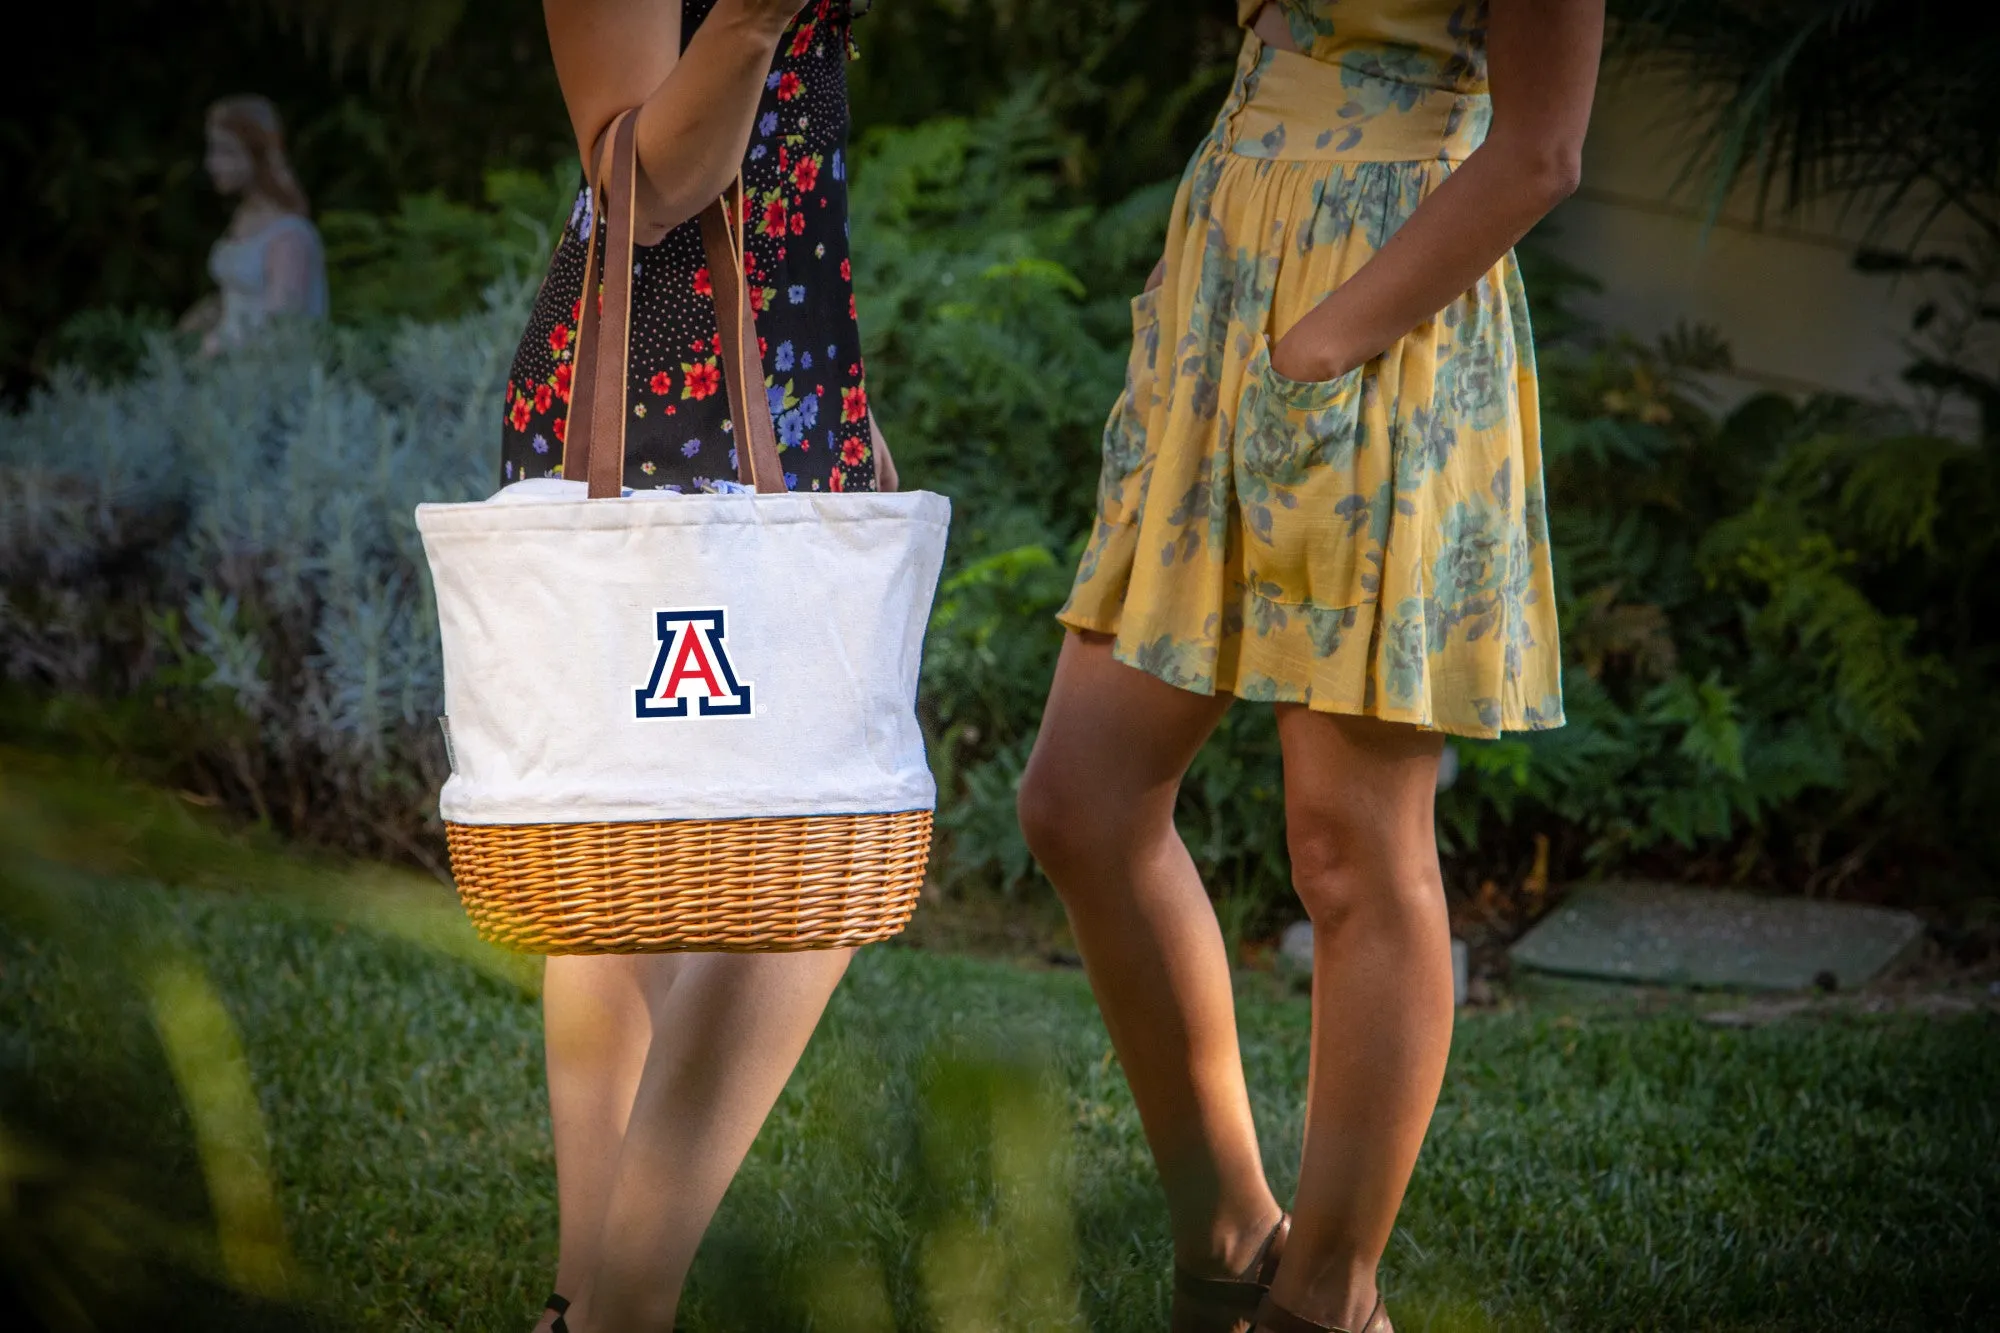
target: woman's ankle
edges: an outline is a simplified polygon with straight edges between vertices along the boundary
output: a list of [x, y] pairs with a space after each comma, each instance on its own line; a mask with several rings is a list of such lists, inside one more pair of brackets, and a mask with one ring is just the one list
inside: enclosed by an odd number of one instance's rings
[[1293, 1252], [1271, 1286], [1270, 1300], [1284, 1310], [1341, 1329], [1361, 1330], [1372, 1314], [1379, 1296], [1377, 1263], [1359, 1259], [1347, 1261], [1315, 1262], [1301, 1249]]
[[1197, 1276], [1232, 1277], [1242, 1273], [1253, 1263], [1285, 1213], [1267, 1190], [1261, 1200], [1253, 1200], [1216, 1212], [1200, 1224], [1177, 1233], [1175, 1240], [1176, 1265]]

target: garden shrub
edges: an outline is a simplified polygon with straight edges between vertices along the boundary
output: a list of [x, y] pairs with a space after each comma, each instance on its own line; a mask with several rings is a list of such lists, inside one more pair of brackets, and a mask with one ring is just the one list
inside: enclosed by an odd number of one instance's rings
[[177, 777], [289, 831], [361, 851], [441, 864], [432, 808], [444, 758], [435, 733], [442, 691], [434, 615], [412, 511], [418, 499], [471, 499], [492, 489], [494, 416], [526, 304], [519, 289], [498, 289], [485, 312], [447, 325], [407, 325], [382, 337], [284, 324], [231, 358], [198, 362], [159, 337], [137, 376], [111, 385], [64, 373], [0, 431], [0, 668], [46, 701], [42, 715], [88, 713], [118, 747], [154, 751]]
[[[1646, 347], [1595, 333], [1566, 300], [1585, 280], [1530, 243], [1523, 251], [1535, 305], [1569, 726], [1553, 732], [1459, 745], [1463, 777], [1440, 801], [1440, 829], [1455, 882], [1518, 882], [1541, 855], [1553, 876], [1638, 870], [1834, 891], [1933, 892], [2000, 866], [1985, 807], [2000, 790], [1993, 607], [2000, 500], [1992, 446], [1945, 439], [1905, 413], [1764, 395], [1718, 414], [1700, 388], [1728, 352], [1697, 330]], [[40, 726], [86, 731], [290, 832], [376, 854], [441, 863], [433, 800], [442, 765], [434, 618], [410, 512], [418, 500], [476, 497], [493, 487], [499, 394], [527, 298], [521, 280], [494, 282], [483, 310], [453, 321], [283, 330], [229, 361], [196, 364], [156, 332], [135, 375], [104, 383], [67, 371], [0, 425], [0, 663]], [[1028, 91], [982, 116], [872, 133], [857, 147], [852, 221], [870, 391], [907, 483], [950, 494], [956, 517], [925, 664], [920, 709], [942, 789], [935, 874], [945, 885], [1019, 890], [1033, 875], [1012, 807], [1061, 634], [1053, 621], [1093, 509], [1100, 426], [1123, 373], [1132, 297], [1158, 253], [1172, 181], [1111, 207], [1073, 204], [1059, 183], [1063, 144]], [[1247, 929], [1292, 914], [1272, 710], [1232, 709], [1184, 783], [1179, 823], [1210, 885]], [[536, 195], [525, 180], [495, 186], [496, 206], [440, 281], [502, 272]], [[372, 231], [385, 272], [422, 261], [428, 204]], [[1922, 374], [1943, 393], [1978, 390], [1942, 359]]]

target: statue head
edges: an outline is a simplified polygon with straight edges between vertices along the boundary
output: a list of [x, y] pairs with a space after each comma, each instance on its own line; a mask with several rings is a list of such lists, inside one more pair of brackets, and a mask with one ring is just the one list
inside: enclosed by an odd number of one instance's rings
[[274, 105], [262, 96], [245, 94], [221, 98], [208, 108], [204, 165], [218, 191], [226, 195], [249, 193], [260, 195], [286, 212], [306, 215], [309, 211], [307, 198], [291, 172], [284, 150], [282, 123]]

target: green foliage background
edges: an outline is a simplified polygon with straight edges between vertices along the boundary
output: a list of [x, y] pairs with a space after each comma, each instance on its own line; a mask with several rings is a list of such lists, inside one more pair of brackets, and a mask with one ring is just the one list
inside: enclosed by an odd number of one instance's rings
[[[535, 6], [416, 4], [409, 13], [275, 1], [191, 10], [132, 4], [118, 38], [184, 56], [177, 79], [148, 73], [121, 99], [55, 95], [38, 111], [45, 147], [10, 141], [37, 203], [0, 263], [0, 348], [16, 390], [42, 385], [0, 428], [0, 638], [14, 731], [88, 738], [295, 834], [435, 865], [436, 667], [427, 590], [406, 514], [416, 499], [478, 495], [491, 485], [501, 374], [575, 171]], [[1997, 268], [1975, 257], [1900, 257], [1955, 273], [1956, 303], [1928, 310], [1911, 355], [1915, 389], [1986, 407], [1984, 436], [1970, 443], [1930, 434], [1924, 414], [1764, 396], [1718, 414], [1700, 386], [1728, 353], [1698, 329], [1640, 347], [1591, 329], [1570, 307], [1588, 283], [1533, 237], [1523, 249], [1536, 315], [1571, 725], [1553, 734], [1460, 746], [1464, 777], [1439, 803], [1453, 884], [1519, 883], [1546, 847], [1554, 875], [1644, 871], [1915, 902], [1980, 893], [2000, 859], [1987, 808], [2000, 793], [1995, 681], [1996, 392], [1976, 335], [1994, 320]], [[1157, 254], [1175, 174], [1222, 92], [1235, 41], [1226, 6], [1122, 0], [1104, 5], [885, 0], [859, 29], [865, 58], [853, 68], [857, 277], [874, 398], [909, 482], [952, 494], [959, 516], [929, 646], [922, 707], [944, 793], [938, 874], [950, 886], [1020, 892], [1032, 879], [1011, 806], [1059, 637], [1053, 621], [1093, 499], [1098, 431], [1122, 373], [1130, 298]], [[201, 106], [254, 71], [284, 105], [333, 258], [335, 329], [292, 332], [223, 366], [197, 366], [161, 329], [193, 294], [221, 211], [196, 178]], [[1182, 826], [1213, 887], [1247, 929], [1289, 915], [1275, 735], [1267, 710], [1238, 708], [1199, 759], [1182, 794]], [[1664, 5], [1663, 32], [1687, 34], [1689, 6]], [[1745, 39], [1747, 84], [1765, 58]]]

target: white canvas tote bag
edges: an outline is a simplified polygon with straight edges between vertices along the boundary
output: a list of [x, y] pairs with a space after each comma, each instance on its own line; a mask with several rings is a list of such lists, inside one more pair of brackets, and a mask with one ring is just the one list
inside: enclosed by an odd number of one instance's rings
[[[442, 641], [451, 774], [439, 798], [460, 893], [482, 935], [538, 953], [785, 950], [852, 945], [896, 934], [907, 921], [924, 878], [935, 792], [914, 710], [922, 643], [944, 550], [950, 505], [938, 494], [786, 493], [743, 278], [740, 183], [702, 214], [743, 490], [732, 494], [622, 493], [633, 248], [633, 113], [613, 122], [602, 311], [585, 300], [561, 479], [520, 483], [481, 503], [420, 505], [416, 515], [434, 581]], [[594, 246], [583, 290], [596, 289]]]

